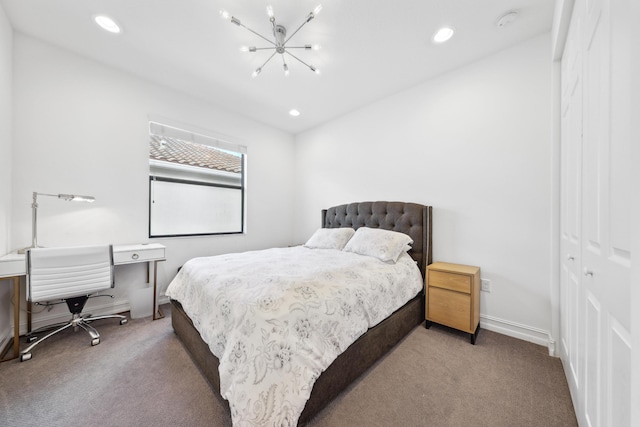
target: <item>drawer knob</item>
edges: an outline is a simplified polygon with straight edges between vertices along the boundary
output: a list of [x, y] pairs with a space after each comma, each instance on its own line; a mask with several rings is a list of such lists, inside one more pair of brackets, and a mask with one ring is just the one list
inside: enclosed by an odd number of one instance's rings
[[136, 253], [135, 253], [133, 254], [132, 255], [132, 259], [137, 260], [139, 257], [140, 256]]
[[567, 254], [567, 260], [571, 261], [575, 260], [575, 257], [570, 254]]
[[594, 272], [593, 271], [586, 268], [584, 270], [584, 275], [587, 276], [592, 277], [594, 276]]

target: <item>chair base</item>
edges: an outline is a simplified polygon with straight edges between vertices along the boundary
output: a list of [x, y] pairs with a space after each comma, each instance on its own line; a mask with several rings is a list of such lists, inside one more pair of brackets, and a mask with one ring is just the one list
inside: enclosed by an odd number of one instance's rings
[[[48, 338], [70, 327], [76, 329], [79, 327], [85, 330], [91, 337], [91, 346], [99, 345], [100, 341], [100, 335], [96, 329], [88, 323], [98, 320], [110, 318], [115, 318], [120, 319], [120, 325], [127, 324], [128, 320], [124, 315], [105, 315], [92, 317], [90, 314], [83, 316], [80, 313], [86, 301], [78, 301], [78, 299], [71, 299], [66, 301], [72, 313], [72, 317], [69, 321], [48, 326], [32, 332], [27, 335], [27, 342], [33, 343], [24, 350], [20, 352], [20, 362], [32, 359], [31, 350], [39, 344]], [[39, 339], [33, 336], [34, 333], [50, 330], [53, 329], [50, 333]]]

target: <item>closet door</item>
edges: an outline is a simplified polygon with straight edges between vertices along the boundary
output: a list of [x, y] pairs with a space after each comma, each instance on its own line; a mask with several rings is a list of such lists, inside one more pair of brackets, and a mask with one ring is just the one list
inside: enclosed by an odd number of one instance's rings
[[630, 0], [576, 0], [562, 60], [561, 177], [561, 275], [560, 282], [561, 356], [580, 426], [631, 426], [631, 296], [630, 201], [632, 197], [631, 179], [630, 54], [631, 50], [629, 8]]
[[583, 325], [580, 301], [584, 299], [581, 287], [581, 252], [582, 158], [583, 94], [581, 42], [581, 14], [574, 13], [561, 65], [561, 204], [560, 235], [561, 239], [560, 260], [561, 275], [560, 280], [560, 306], [561, 318], [560, 355], [564, 363], [565, 372], [573, 396], [580, 393], [582, 381], [581, 364], [580, 358], [581, 354]]
[[582, 276], [581, 280], [584, 291], [584, 361], [583, 414], [588, 426], [630, 426], [630, 376], [631, 372], [630, 319], [630, 206], [628, 202], [632, 195], [630, 181], [631, 163], [629, 110], [630, 106], [629, 87], [630, 47], [628, 33], [628, 0], [587, 0], [585, 12], [585, 31], [583, 40], [584, 94], [584, 111], [582, 167]]

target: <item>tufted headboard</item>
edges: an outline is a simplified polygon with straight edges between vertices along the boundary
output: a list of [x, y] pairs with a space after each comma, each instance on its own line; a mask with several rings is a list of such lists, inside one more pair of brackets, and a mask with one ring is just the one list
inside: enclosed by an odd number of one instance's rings
[[414, 242], [409, 253], [417, 263], [421, 273], [425, 278], [426, 266], [432, 263], [432, 207], [413, 203], [377, 201], [375, 202], [362, 202], [345, 204], [322, 210], [322, 228], [330, 228], [351, 227], [355, 229], [364, 226], [374, 228], [379, 228], [401, 232], [410, 236]]

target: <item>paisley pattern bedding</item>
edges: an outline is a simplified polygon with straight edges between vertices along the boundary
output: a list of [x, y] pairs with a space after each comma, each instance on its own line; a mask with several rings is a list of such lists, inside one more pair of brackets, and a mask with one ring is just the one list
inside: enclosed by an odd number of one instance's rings
[[316, 379], [343, 351], [361, 335], [387, 317], [422, 290], [422, 279], [419, 269], [409, 255], [403, 253], [395, 264], [387, 264], [376, 258], [332, 249], [313, 249], [299, 246], [191, 259], [185, 264], [166, 291], [166, 295], [179, 302], [214, 355], [219, 359], [220, 395], [229, 401], [234, 426], [296, 426]]

